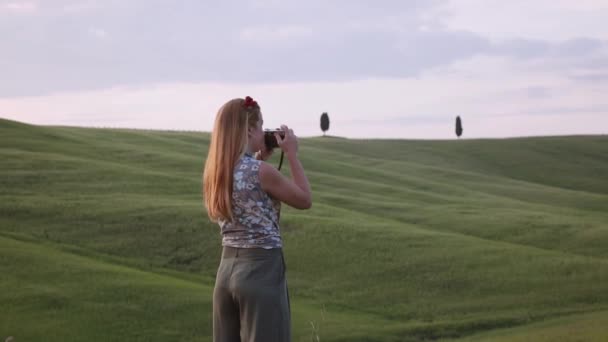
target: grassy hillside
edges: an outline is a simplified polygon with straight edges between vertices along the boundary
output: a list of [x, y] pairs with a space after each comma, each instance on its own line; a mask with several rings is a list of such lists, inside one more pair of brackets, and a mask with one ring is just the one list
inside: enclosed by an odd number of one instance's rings
[[[608, 136], [576, 136], [493, 140], [426, 141], [313, 138], [300, 140], [300, 154], [313, 188], [313, 209], [306, 211], [283, 209], [282, 221], [296, 341], [409, 341], [458, 338], [505, 341], [530, 336], [568, 336], [562, 326], [585, 327], [590, 340], [608, 338]], [[0, 119], [0, 270], [4, 276], [0, 280], [0, 339], [60, 341], [104, 341], [122, 339], [132, 341], [210, 341], [211, 290], [221, 251], [218, 227], [208, 221], [201, 204], [201, 173], [210, 136], [204, 133], [32, 126]]]

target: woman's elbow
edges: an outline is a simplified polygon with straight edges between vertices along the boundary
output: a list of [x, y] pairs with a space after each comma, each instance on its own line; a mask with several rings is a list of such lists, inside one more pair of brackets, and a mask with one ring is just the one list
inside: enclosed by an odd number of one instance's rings
[[303, 210], [310, 209], [312, 206], [312, 200], [309, 196], [308, 198], [303, 198], [298, 201], [294, 207], [297, 209]]
[[312, 200], [310, 199], [308, 199], [303, 205], [301, 209], [305, 210], [306, 209], [310, 209], [312, 206]]
[[305, 210], [306, 209], [310, 209], [312, 206], [312, 200], [311, 196], [308, 196], [308, 197], [304, 199], [301, 209]]

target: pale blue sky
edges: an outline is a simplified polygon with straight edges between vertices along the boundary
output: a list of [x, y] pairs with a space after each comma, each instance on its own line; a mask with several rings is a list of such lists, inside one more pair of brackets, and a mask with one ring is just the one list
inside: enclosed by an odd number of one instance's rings
[[465, 137], [499, 137], [568, 134], [608, 134], [608, 11], [608, 1], [535, 0], [531, 1], [467, 0], [308, 0], [229, 0], [225, 1], [113, 0], [96, 1], [46, 0], [0, 0], [0, 117], [38, 124], [147, 128], [209, 131], [219, 105], [234, 97], [252, 96], [261, 104], [267, 127], [290, 124], [300, 136], [320, 135], [319, 120], [321, 112], [328, 111], [331, 121], [330, 134], [351, 137], [373, 137], [450, 139], [454, 137], [454, 118], [459, 114], [463, 119]]

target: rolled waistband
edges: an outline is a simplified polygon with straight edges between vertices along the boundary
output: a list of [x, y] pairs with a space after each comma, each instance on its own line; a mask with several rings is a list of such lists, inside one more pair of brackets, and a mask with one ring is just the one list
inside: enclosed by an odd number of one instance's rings
[[223, 246], [222, 254], [222, 258], [244, 257], [255, 256], [265, 256], [282, 255], [282, 248], [265, 249], [263, 248], [240, 248], [225, 246]]

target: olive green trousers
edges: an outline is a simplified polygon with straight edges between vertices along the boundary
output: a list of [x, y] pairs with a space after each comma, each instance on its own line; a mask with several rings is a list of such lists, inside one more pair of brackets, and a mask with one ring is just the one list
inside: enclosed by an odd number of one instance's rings
[[217, 274], [213, 297], [213, 342], [291, 342], [290, 315], [290, 305], [285, 273], [286, 269], [282, 249], [241, 248], [223, 247], [221, 260]]

